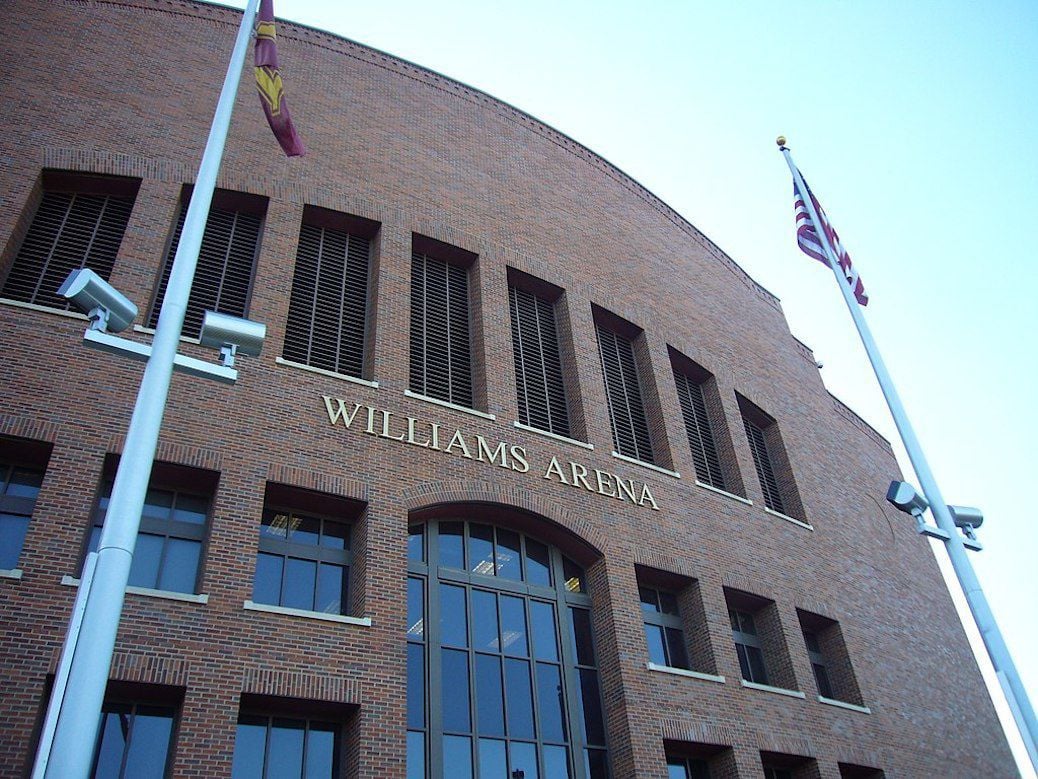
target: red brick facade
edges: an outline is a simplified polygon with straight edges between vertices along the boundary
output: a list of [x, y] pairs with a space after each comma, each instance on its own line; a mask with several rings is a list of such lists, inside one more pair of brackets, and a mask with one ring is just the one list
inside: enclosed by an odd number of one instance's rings
[[[175, 376], [157, 459], [218, 473], [198, 590], [207, 603], [128, 594], [111, 679], [174, 688], [179, 702], [172, 770], [174, 777], [229, 776], [240, 699], [310, 701], [342, 719], [344, 777], [405, 776], [405, 595], [407, 520], [441, 504], [493, 504], [503, 519], [553, 544], [586, 567], [613, 777], [665, 777], [667, 754], [712, 754], [711, 776], [761, 777], [762, 755], [796, 756], [792, 775], [838, 779], [841, 765], [879, 768], [889, 777], [1014, 776], [1011, 756], [928, 545], [881, 497], [898, 470], [889, 445], [825, 390], [810, 352], [792, 337], [777, 301], [677, 213], [586, 148], [505, 104], [429, 71], [319, 31], [283, 24], [279, 36], [295, 118], [310, 153], [298, 161], [283, 158], [262, 117], [248, 74], [240, 91], [218, 186], [268, 198], [248, 314], [268, 327], [263, 355], [239, 360], [240, 380], [232, 387]], [[141, 182], [110, 281], [147, 313], [185, 183], [192, 183], [238, 17], [226, 9], [177, 0], [5, 2], [4, 109], [0, 122], [0, 285], [6, 276], [41, 197], [44, 169], [128, 176]], [[120, 453], [141, 366], [83, 348], [83, 319], [0, 301], [1, 437], [50, 444], [50, 460], [14, 576], [0, 577], [0, 777], [24, 776], [75, 591], [62, 580], [77, 576], [107, 457]], [[372, 257], [372, 314], [366, 385], [280, 363], [300, 218], [307, 204], [378, 222]], [[249, 610], [266, 484], [290, 485], [363, 503], [353, 534], [350, 613], [372, 624], [345, 624]], [[477, 255], [470, 276], [475, 416], [407, 396], [411, 236], [425, 236]], [[556, 308], [573, 436], [594, 450], [515, 427], [517, 407], [506, 289], [509, 266], [565, 290]], [[656, 462], [681, 477], [610, 456], [614, 449], [591, 304], [641, 328], [634, 345]], [[407, 416], [438, 422], [445, 432], [523, 447], [531, 468], [523, 472], [330, 423], [322, 395], [389, 411], [397, 427]], [[648, 669], [635, 566], [676, 577], [692, 655], [718, 681]], [[724, 464], [749, 502], [698, 486], [676, 391], [668, 346], [713, 374], [706, 392]], [[803, 698], [741, 685], [725, 596], [735, 591], [761, 599], [761, 635], [784, 657], [775, 678]], [[797, 610], [835, 620], [863, 707], [851, 709], [820, 702]], [[766, 511], [736, 393], [773, 417], [782, 450], [780, 486], [794, 492], [797, 523]], [[544, 476], [552, 456], [572, 482], [571, 461], [618, 477], [648, 488], [658, 509]], [[212, 361], [214, 353], [185, 342], [183, 352]]]

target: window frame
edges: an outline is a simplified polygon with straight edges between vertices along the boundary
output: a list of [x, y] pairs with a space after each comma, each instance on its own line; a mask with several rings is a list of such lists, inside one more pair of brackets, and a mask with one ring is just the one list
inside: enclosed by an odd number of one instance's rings
[[122, 751], [119, 768], [113, 779], [133, 779], [132, 775], [126, 773], [133, 743], [134, 732], [137, 717], [141, 715], [140, 709], [151, 709], [168, 713], [170, 721], [168, 741], [166, 747], [163, 776], [170, 777], [175, 757], [176, 738], [180, 711], [179, 703], [163, 701], [154, 701], [133, 697], [118, 696], [113, 698], [106, 698], [102, 706], [102, 717], [94, 747], [90, 773], [91, 779], [109, 779], [110, 773], [99, 778], [97, 773], [101, 758], [108, 717], [114, 714], [122, 715], [124, 712], [113, 711], [119, 708], [129, 708], [131, 717]]
[[592, 310], [601, 368], [609, 415], [614, 450], [616, 454], [649, 464], [657, 464], [657, 453], [654, 444], [639, 362], [636, 339], [643, 334], [640, 329], [617, 316], [592, 304]]
[[[739, 662], [741, 675], [744, 681], [762, 685], [769, 685], [770, 674], [765, 659], [764, 648], [759, 636], [754, 618], [754, 612], [735, 606], [728, 606], [730, 624], [733, 634], [733, 638]], [[751, 654], [756, 655], [762, 674], [762, 678], [753, 678], [755, 674], [754, 664], [751, 659]]]
[[[17, 551], [13, 557], [14, 565], [7, 567], [0, 565], [1, 570], [17, 570], [25, 540], [28, 534], [39, 493], [47, 468], [14, 462], [5, 457], [0, 462], [0, 514], [4, 517], [16, 517], [24, 519], [24, 529], [20, 532], [21, 537], [17, 546]], [[7, 493], [17, 471], [24, 472], [39, 476], [39, 486], [33, 485], [37, 491], [32, 497], [22, 496], [12, 496]]]
[[[272, 733], [277, 723], [302, 723], [304, 732], [302, 748], [300, 776], [309, 776], [307, 763], [310, 733], [314, 730], [333, 733], [332, 757], [332, 771], [329, 779], [338, 779], [342, 774], [342, 763], [345, 737], [343, 723], [336, 718], [316, 714], [309, 716], [303, 711], [284, 712], [267, 710], [252, 706], [243, 706], [236, 721], [235, 738], [235, 747], [232, 757], [231, 777], [234, 778], [235, 758], [238, 753], [238, 741], [243, 719], [263, 720], [265, 729], [261, 771], [261, 777], [278, 778], [271, 776], [270, 765]], [[303, 701], [296, 709], [306, 705]], [[247, 779], [253, 779], [251, 773]], [[254, 725], [259, 723], [244, 723]], [[324, 727], [314, 728], [315, 725]]]
[[[650, 662], [667, 667], [688, 670], [692, 670], [692, 663], [685, 635], [685, 626], [679, 603], [678, 594], [668, 589], [659, 587], [654, 584], [647, 584], [639, 580], [638, 584], [641, 613]], [[649, 637], [649, 629], [658, 627], [664, 662], [658, 664], [653, 658], [652, 643]], [[673, 603], [673, 609], [669, 612], [664, 605], [664, 595]], [[647, 609], [648, 604], [646, 597], [653, 599], [653, 610]], [[675, 647], [679, 648], [681, 657], [674, 657]]]

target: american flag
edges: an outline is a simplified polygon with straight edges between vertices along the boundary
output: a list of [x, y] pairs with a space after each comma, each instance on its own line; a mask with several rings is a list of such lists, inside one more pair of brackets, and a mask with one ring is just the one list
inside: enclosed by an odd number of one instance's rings
[[[849, 255], [842, 245], [838, 235], [830, 223], [823, 209], [805, 181], [805, 185], [814, 207], [815, 211], [822, 223], [822, 229], [835, 256], [848, 281], [853, 287], [855, 298], [862, 307], [868, 304], [868, 298], [858, 273], [854, 270]], [[815, 225], [812, 220], [803, 198], [794, 181], [795, 214], [798, 245], [804, 253], [828, 266], [828, 262]]]

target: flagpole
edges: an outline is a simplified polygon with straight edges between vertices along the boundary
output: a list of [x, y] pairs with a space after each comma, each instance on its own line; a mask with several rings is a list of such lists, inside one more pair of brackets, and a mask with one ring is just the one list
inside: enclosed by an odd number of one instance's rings
[[780, 137], [777, 142], [793, 176], [795, 184], [809, 214], [830, 268], [834, 273], [843, 296], [859, 334], [921, 487], [938, 526], [948, 534], [945, 547], [997, 675], [1007, 683], [1003, 686], [1020, 732], [1033, 765], [1038, 771], [1038, 726], [1029, 698], [968, 557], [963, 538], [942, 496], [894, 385], [846, 277], [841, 269], [808, 189], [785, 144], [785, 139]]
[[74, 614], [64, 641], [61, 665], [69, 668], [66, 686], [55, 685], [45, 720], [53, 726], [53, 740], [41, 739], [32, 776], [59, 779], [86, 779], [91, 774], [93, 753], [101, 721], [101, 712], [138, 531], [168, 394], [176, 355], [202, 241], [242, 71], [253, 30], [259, 0], [247, 0], [193, 190], [148, 359], [139, 388], [101, 534], [92, 581], [85, 576], [79, 586], [89, 590], [76, 601], [86, 603], [80, 622]]

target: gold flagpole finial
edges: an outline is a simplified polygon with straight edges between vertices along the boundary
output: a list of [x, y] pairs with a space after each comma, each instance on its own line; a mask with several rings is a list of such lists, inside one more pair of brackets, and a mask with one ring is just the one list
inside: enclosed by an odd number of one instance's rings
[[787, 140], [785, 136], [779, 135], [776, 140], [776, 144], [781, 148], [785, 147]]

